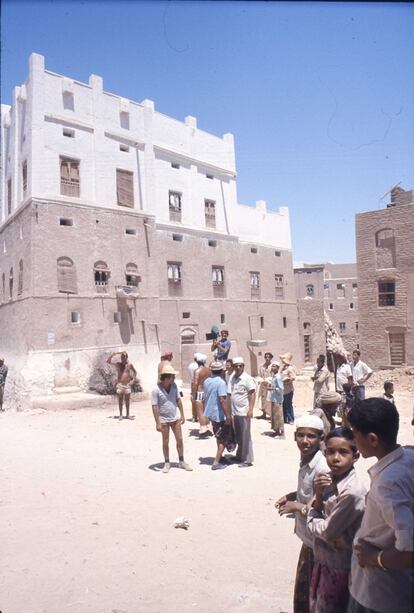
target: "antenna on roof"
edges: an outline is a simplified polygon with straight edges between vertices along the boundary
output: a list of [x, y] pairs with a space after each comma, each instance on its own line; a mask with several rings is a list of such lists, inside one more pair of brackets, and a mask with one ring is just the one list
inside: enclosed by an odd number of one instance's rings
[[401, 184], [402, 181], [399, 182], [391, 187], [388, 191], [383, 194], [384, 195], [380, 197], [378, 201], [378, 208], [380, 208], [380, 205], [381, 201], [397, 187]]

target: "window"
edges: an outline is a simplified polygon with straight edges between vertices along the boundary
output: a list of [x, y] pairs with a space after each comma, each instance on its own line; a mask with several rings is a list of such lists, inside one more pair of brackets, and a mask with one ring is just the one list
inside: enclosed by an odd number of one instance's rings
[[108, 290], [108, 283], [110, 275], [110, 271], [105, 261], [97, 261], [94, 265], [94, 276], [95, 288], [97, 292], [102, 293], [106, 293]]
[[183, 235], [179, 234], [174, 234], [172, 235], [173, 241], [182, 242], [183, 240]]
[[250, 253], [257, 254], [258, 252], [258, 251], [257, 247], [251, 247], [250, 251], [252, 252]]
[[185, 328], [187, 329], [182, 330], [180, 335], [181, 339], [181, 343], [182, 345], [189, 344], [195, 344], [195, 340], [196, 334], [194, 330], [189, 328]]
[[13, 295], [13, 281], [14, 283], [13, 274], [13, 267], [10, 268], [9, 277], [9, 298], [12, 299]]
[[283, 328], [287, 328], [287, 318], [284, 316], [282, 320], [283, 326]]
[[324, 285], [324, 297], [329, 297], [330, 293], [330, 288], [329, 283], [325, 282]]
[[260, 296], [260, 273], [258, 272], [250, 272], [250, 277], [251, 295], [252, 297], [256, 297]]
[[216, 220], [215, 201], [210, 200], [206, 200], [204, 201], [205, 209], [205, 221], [206, 227], [216, 228]]
[[74, 138], [75, 136], [75, 130], [66, 128], [65, 129], [64, 127], [62, 132], [64, 137]]
[[376, 265], [377, 269], [387, 268], [391, 268], [395, 267], [396, 255], [394, 230], [387, 228], [378, 231], [375, 236], [376, 250]]
[[7, 214], [9, 215], [11, 214], [12, 206], [12, 189], [11, 180], [10, 178], [7, 182]]
[[80, 324], [81, 322], [81, 317], [80, 312], [76, 311], [72, 311], [71, 314], [71, 323], [74, 324]]
[[223, 324], [225, 323], [225, 314], [221, 314], [220, 317], [220, 323]]
[[355, 290], [358, 288], [358, 284], [356, 283], [352, 283], [352, 289]]
[[25, 195], [27, 191], [27, 162], [24, 162], [22, 165], [22, 183], [23, 195]]
[[68, 91], [63, 91], [62, 96], [63, 107], [65, 110], [69, 110], [74, 111], [74, 94]]
[[337, 293], [337, 297], [345, 297], [345, 284], [341, 283], [339, 283], [336, 285]]
[[181, 222], [182, 212], [182, 203], [181, 194], [177, 192], [169, 191], [169, 215], [170, 221]]
[[355, 322], [355, 331], [358, 332], [359, 330], [359, 323], [357, 322]]
[[349, 306], [350, 309], [353, 310], [354, 310], [354, 304], [352, 301]]
[[206, 178], [212, 180], [214, 179], [214, 176], [210, 174], [206, 174]]
[[279, 251], [275, 251], [274, 254], [276, 257], [280, 257], [281, 256], [281, 252]]
[[126, 284], [127, 286], [137, 288], [141, 279], [140, 275], [138, 273], [138, 268], [136, 264], [132, 263], [128, 263], [126, 267], [126, 274], [125, 272]]
[[129, 152], [129, 146], [124, 144], [120, 144], [119, 146], [119, 150], [122, 152]]
[[329, 310], [334, 310], [334, 306], [333, 303], [329, 303]]
[[305, 331], [309, 331], [311, 330], [311, 326], [310, 322], [304, 322], [303, 325], [303, 327]]
[[130, 228], [126, 228], [125, 230], [125, 234], [128, 235], [133, 235], [133, 236], [137, 235], [137, 230], [135, 229]]
[[171, 162], [171, 167], [174, 169], [180, 169], [180, 164], [173, 162]]
[[133, 208], [134, 206], [133, 176], [133, 173], [125, 170], [116, 169], [116, 180], [117, 198], [117, 202], [118, 206], [123, 206]]
[[76, 270], [75, 266], [73, 262], [70, 258], [66, 257], [60, 257], [57, 261], [57, 282], [58, 292], [67, 293], [77, 293], [77, 285]]
[[59, 225], [64, 226], [73, 226], [73, 219], [67, 218], [59, 218]]
[[182, 314], [182, 318], [185, 319], [191, 318], [190, 317], [190, 312], [183, 312]]
[[129, 130], [130, 126], [130, 116], [128, 112], [120, 112], [120, 124], [121, 128], [128, 130]]
[[279, 274], [275, 274], [275, 296], [276, 298], [280, 298], [284, 296], [284, 279], [283, 275]]
[[378, 297], [379, 301], [378, 303], [380, 307], [387, 306], [395, 306], [395, 281], [378, 281]]
[[345, 333], [346, 329], [346, 323], [344, 322], [340, 322], [339, 325], [339, 329], [340, 333]]
[[262, 316], [260, 316], [259, 321], [260, 325], [260, 329], [262, 329], [263, 331], [264, 327], [264, 317]]
[[217, 241], [215, 240], [208, 240], [208, 246], [211, 247], [217, 247]]
[[312, 297], [314, 296], [314, 285], [310, 284], [309, 284], [307, 285], [306, 286], [306, 295]]
[[113, 315], [113, 322], [118, 324], [122, 322], [121, 313], [119, 312], [114, 312]]
[[20, 295], [22, 294], [23, 290], [23, 260], [20, 260], [19, 263], [19, 270], [18, 283], [18, 287], [17, 294]]
[[222, 267], [213, 266], [212, 269], [212, 280], [213, 286], [223, 286], [224, 284], [224, 268]]
[[168, 262], [167, 265], [167, 271], [168, 283], [171, 285], [180, 285], [181, 283], [181, 263]]
[[60, 160], [60, 194], [73, 197], [80, 197], [80, 184], [79, 161], [61, 157]]

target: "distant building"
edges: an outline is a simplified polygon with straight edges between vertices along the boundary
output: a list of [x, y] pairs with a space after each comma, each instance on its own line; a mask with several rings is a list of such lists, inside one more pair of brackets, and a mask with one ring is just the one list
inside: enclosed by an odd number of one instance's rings
[[375, 368], [394, 366], [405, 364], [414, 364], [414, 190], [405, 190], [397, 186], [391, 192], [391, 200], [387, 208], [356, 215], [356, 242], [359, 302], [359, 313], [358, 317], [361, 349], [365, 361]]
[[210, 351], [206, 336], [213, 324], [229, 329], [234, 354], [244, 355], [247, 369], [255, 374], [265, 347], [275, 353], [291, 351], [299, 362], [299, 340], [291, 248], [289, 212], [286, 207], [270, 213], [263, 200], [252, 207], [237, 204], [234, 142], [231, 133], [218, 138], [199, 129], [195, 117], [188, 116], [183, 123], [157, 112], [151, 99], [138, 103], [104, 91], [102, 78], [92, 74], [87, 84], [45, 70], [43, 56], [31, 54], [29, 76], [24, 84], [14, 89], [12, 106], [2, 105], [2, 142], [0, 232], [0, 315], [1, 349], [19, 388], [43, 394], [68, 385], [88, 388], [91, 375], [107, 353], [125, 346], [138, 369], [141, 379], [152, 385], [160, 351], [167, 349], [174, 351], [174, 365], [184, 374], [195, 350]]
[[327, 262], [318, 264], [298, 264], [294, 266], [295, 283], [298, 305], [299, 327], [302, 349], [302, 358], [305, 363], [314, 363], [318, 355], [325, 352], [326, 344], [324, 322], [324, 310], [341, 337], [345, 350], [350, 352], [359, 347], [358, 322], [358, 290], [355, 264], [335, 264]]

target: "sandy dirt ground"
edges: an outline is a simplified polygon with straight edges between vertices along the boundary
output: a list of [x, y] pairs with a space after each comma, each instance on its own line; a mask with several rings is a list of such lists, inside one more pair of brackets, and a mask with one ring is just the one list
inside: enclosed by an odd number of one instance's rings
[[[294, 576], [300, 543], [293, 533], [293, 518], [279, 517], [274, 508], [274, 499], [296, 487], [298, 453], [293, 438], [293, 427], [287, 425], [287, 440], [281, 441], [266, 437], [270, 425], [262, 420], [253, 419], [255, 465], [243, 470], [235, 464], [215, 473], [210, 469], [215, 447], [214, 439], [200, 440], [195, 436], [194, 425], [188, 420], [184, 426], [185, 454], [195, 471], [186, 472], [175, 467], [166, 475], [160, 472], [162, 459], [160, 434], [156, 432], [149, 402], [142, 401], [133, 405], [134, 422], [115, 420], [116, 407], [55, 411], [33, 410], [21, 413], [9, 411], [0, 416], [1, 482], [0, 505], [1, 547], [0, 610], [4, 613], [134, 613], [291, 612]], [[401, 415], [400, 443], [412, 444], [412, 393], [395, 393]], [[309, 381], [298, 381], [295, 406], [297, 415], [304, 414], [311, 405], [312, 394]], [[182, 514], [190, 519], [189, 531], [172, 528], [173, 521]], [[373, 460], [360, 460], [357, 469], [367, 483], [366, 470]], [[190, 416], [189, 402], [185, 401], [186, 417]]]

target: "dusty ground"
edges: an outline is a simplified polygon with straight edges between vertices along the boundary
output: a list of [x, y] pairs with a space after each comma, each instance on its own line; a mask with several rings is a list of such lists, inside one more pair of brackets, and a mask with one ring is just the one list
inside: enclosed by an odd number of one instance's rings
[[[277, 441], [265, 435], [269, 424], [254, 419], [253, 432], [256, 459], [254, 467], [247, 469], [231, 466], [220, 472], [210, 471], [215, 441], [196, 439], [190, 421], [184, 426], [186, 459], [195, 467], [191, 474], [174, 467], [167, 476], [159, 472], [162, 457], [160, 435], [156, 432], [148, 401], [133, 406], [134, 421], [114, 421], [115, 406], [68, 411], [34, 410], [22, 413], [8, 412], [0, 416], [1, 482], [0, 506], [1, 544], [0, 610], [4, 613], [93, 613], [290, 612], [299, 542], [293, 533], [293, 519], [279, 517], [273, 507], [275, 498], [295, 488], [298, 458], [292, 427], [287, 427], [287, 441]], [[412, 443], [412, 392], [397, 392], [396, 397], [401, 416], [401, 443]], [[298, 381], [296, 396], [296, 413], [305, 413], [311, 402], [310, 382]], [[172, 521], [183, 514], [190, 519], [189, 531], [172, 528]], [[361, 460], [357, 469], [366, 480], [366, 468], [373, 462]]]

